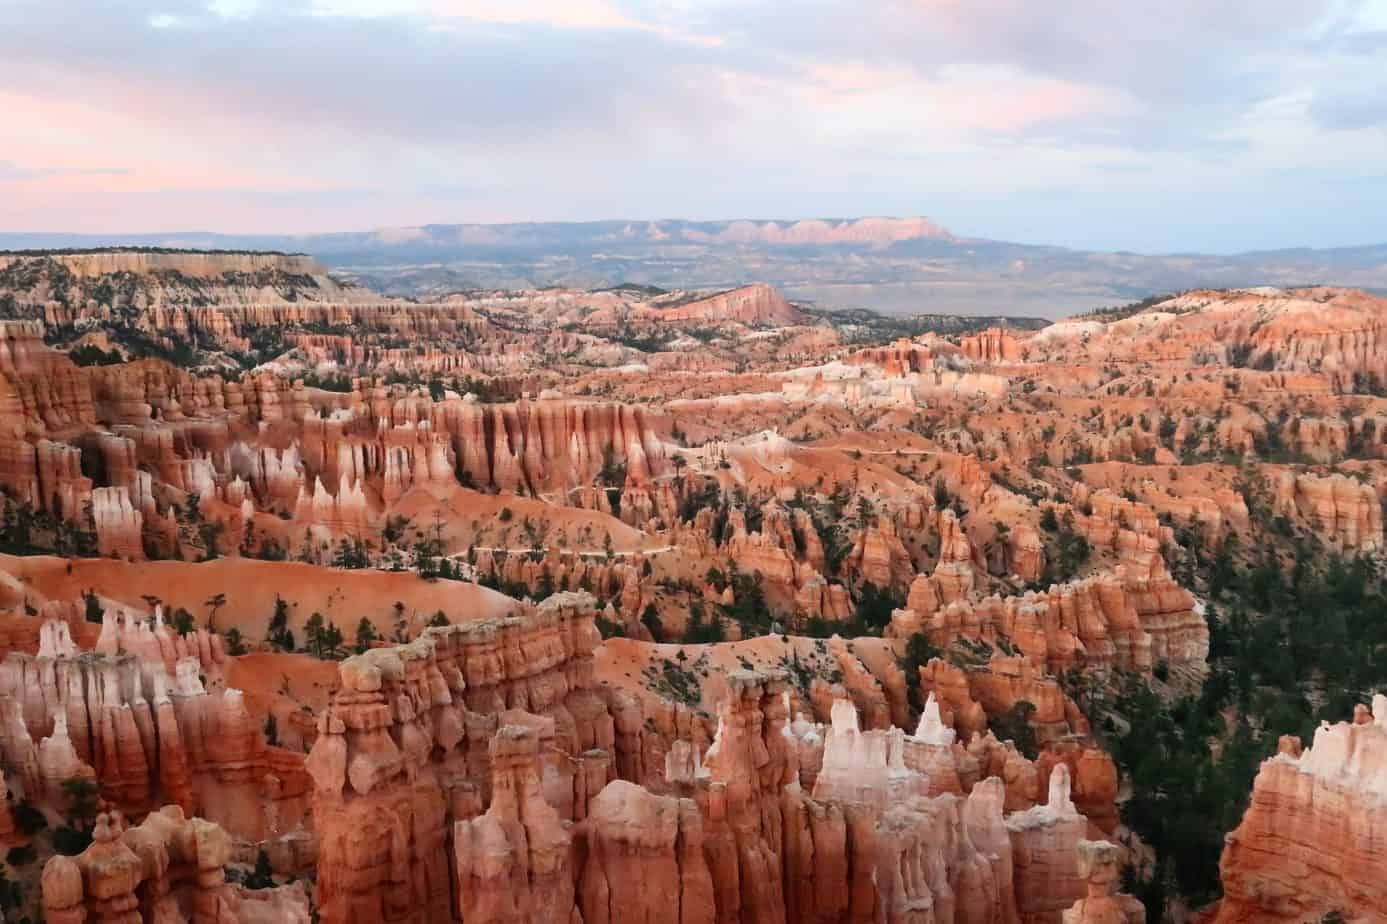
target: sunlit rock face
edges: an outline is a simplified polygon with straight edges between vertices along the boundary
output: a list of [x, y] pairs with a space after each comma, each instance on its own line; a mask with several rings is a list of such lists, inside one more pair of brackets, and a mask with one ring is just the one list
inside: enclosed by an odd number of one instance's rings
[[[1079, 707], [1113, 678], [1195, 688], [1209, 654], [1201, 563], [1295, 541], [1349, 557], [1382, 549], [1387, 415], [1379, 406], [1381, 299], [1341, 290], [1193, 292], [1128, 316], [1065, 322], [1037, 331], [958, 325], [906, 338], [895, 322], [802, 309], [763, 284], [714, 293], [562, 289], [466, 292], [406, 303], [332, 280], [309, 260], [269, 255], [110, 254], [1, 265], [0, 435], [5, 552], [0, 558], [0, 844], [38, 846], [46, 921], [357, 922], [680, 922], [684, 924], [1132, 924], [1141, 911], [1113, 887], [1122, 857], [1118, 770]], [[1333, 909], [1369, 921], [1385, 916], [1379, 893], [1382, 707], [1269, 761], [1224, 858], [1221, 921], [1307, 921]], [[24, 803], [64, 820], [90, 795], [94, 844], [72, 857], [50, 857]], [[807, 223], [725, 229], [748, 240], [891, 240], [892, 227]], [[284, 888], [240, 888], [262, 851]]]
[[1320, 726], [1310, 747], [1303, 750], [1297, 738], [1282, 738], [1279, 753], [1263, 763], [1254, 784], [1251, 802], [1240, 825], [1228, 837], [1220, 865], [1224, 896], [1214, 921], [1221, 923], [1314, 920], [1336, 909], [1349, 920], [1377, 920], [1387, 917], [1387, 886], [1381, 876], [1387, 827], [1387, 697], [1375, 695], [1372, 710], [1360, 706], [1354, 721]]
[[[367, 910], [381, 920], [415, 921], [422, 908], [431, 920], [447, 920], [454, 910], [481, 920], [566, 919], [575, 904], [565, 822], [588, 815], [588, 801], [609, 779], [614, 730], [611, 717], [592, 689], [591, 652], [597, 641], [591, 596], [557, 595], [523, 617], [431, 630], [410, 645], [379, 648], [342, 662], [339, 690], [319, 720], [319, 733], [306, 762], [314, 781], [313, 822], [319, 845], [318, 909], [324, 921], [350, 921]], [[515, 869], [527, 869], [542, 880], [517, 893], [511, 878]]]

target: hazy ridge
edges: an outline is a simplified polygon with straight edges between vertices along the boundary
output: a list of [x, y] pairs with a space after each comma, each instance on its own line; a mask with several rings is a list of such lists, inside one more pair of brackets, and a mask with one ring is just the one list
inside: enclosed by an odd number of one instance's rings
[[1138, 299], [1152, 294], [1199, 287], [1290, 286], [1324, 283], [1387, 290], [1387, 244], [1327, 249], [1303, 248], [1224, 255], [1105, 252], [957, 237], [924, 218], [865, 218], [800, 221], [606, 221], [575, 223], [460, 224], [302, 235], [239, 235], [196, 232], [115, 235], [0, 233], [0, 248], [143, 246], [295, 251], [313, 255], [339, 275], [391, 294], [418, 296], [464, 289], [558, 286], [597, 287], [628, 283], [674, 288], [728, 288], [758, 280], [778, 286], [790, 298], [833, 308], [864, 307], [891, 313], [1005, 314], [1057, 316]]

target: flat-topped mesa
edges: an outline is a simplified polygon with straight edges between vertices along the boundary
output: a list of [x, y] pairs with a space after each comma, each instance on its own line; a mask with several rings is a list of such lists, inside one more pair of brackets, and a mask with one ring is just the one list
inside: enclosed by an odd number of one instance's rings
[[[305, 764], [314, 781], [313, 816], [319, 840], [318, 908], [327, 924], [359, 920], [361, 914], [384, 921], [445, 920], [464, 904], [480, 920], [514, 920], [502, 914], [506, 892], [480, 888], [494, 879], [489, 857], [492, 832], [509, 828], [512, 814], [549, 815], [536, 801], [529, 810], [508, 804], [535, 773], [507, 742], [543, 760], [544, 797], [554, 804], [557, 818], [584, 817], [589, 799], [609, 778], [614, 737], [612, 719], [593, 687], [591, 653], [600, 640], [595, 627], [595, 600], [585, 593], [560, 593], [518, 616], [429, 629], [412, 643], [372, 650], [343, 661], [339, 668], [340, 687], [319, 719], [319, 734]], [[453, 889], [446, 839], [452, 823], [473, 820], [489, 802], [491, 820], [456, 830], [477, 849], [459, 852], [458, 871], [482, 891], [473, 897]], [[552, 837], [541, 853], [551, 860], [563, 852]], [[553, 874], [547, 881], [556, 888], [563, 877]]]
[[1387, 696], [1376, 695], [1371, 710], [1360, 705], [1352, 722], [1320, 725], [1312, 746], [1302, 751], [1298, 738], [1282, 738], [1279, 753], [1263, 762], [1254, 784], [1250, 804], [1239, 826], [1227, 837], [1220, 865], [1224, 896], [1214, 920], [1218, 924], [1315, 921], [1332, 910], [1350, 920], [1387, 920], [1387, 883], [1380, 874], [1384, 862], [1383, 831], [1387, 829]]
[[305, 276], [326, 275], [326, 270], [308, 255], [267, 252], [194, 251], [161, 251], [141, 249], [113, 249], [85, 252], [17, 253], [0, 253], [0, 271], [17, 264], [39, 261], [53, 261], [75, 276], [89, 277], [127, 273], [138, 275], [161, 273], [175, 273], [198, 278], [214, 278], [230, 273], [253, 273], [272, 271]]
[[[893, 242], [926, 238], [952, 240], [953, 236], [940, 225], [925, 217], [866, 217], [850, 220], [806, 219], [791, 222], [740, 220], [714, 224], [712, 228], [698, 227], [685, 227], [677, 231], [686, 240], [711, 243], [758, 243], [773, 245], [885, 244]], [[665, 233], [657, 222], [647, 226], [659, 233]]]

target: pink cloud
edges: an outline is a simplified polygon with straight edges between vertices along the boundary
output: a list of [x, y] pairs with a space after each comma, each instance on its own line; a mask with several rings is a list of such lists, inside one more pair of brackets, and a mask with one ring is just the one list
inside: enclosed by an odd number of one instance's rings
[[487, 22], [511, 24], [544, 24], [562, 28], [591, 29], [653, 29], [657, 27], [628, 16], [615, 6], [603, 0], [534, 0], [521, 4], [513, 0], [424, 0], [423, 7], [428, 14], [439, 17], [463, 18]]
[[256, 167], [244, 158], [245, 145], [207, 144], [207, 136], [185, 130], [197, 117], [183, 111], [187, 102], [177, 91], [164, 95], [146, 88], [112, 88], [116, 106], [99, 106], [58, 94], [34, 95], [0, 91], [0, 110], [6, 113], [5, 125], [0, 126], [0, 147], [6, 160], [19, 168], [8, 184], [38, 191], [80, 193], [125, 193], [180, 189], [206, 191], [253, 188], [264, 191], [331, 189], [336, 185], [311, 171]]
[[861, 62], [809, 63], [804, 80], [732, 81], [744, 93], [756, 88], [778, 92], [796, 100], [795, 109], [852, 123], [862, 122], [877, 126], [894, 125], [907, 132], [929, 127], [933, 136], [943, 129], [957, 133], [1017, 133], [1067, 121], [1130, 114], [1140, 108], [1138, 102], [1119, 90], [1060, 79], [1021, 73], [1002, 68], [950, 67], [928, 77], [910, 66]]
[[522, 3], [515, 0], [421, 0], [424, 13], [442, 21], [457, 19], [505, 25], [541, 25], [559, 29], [629, 31], [647, 32], [660, 37], [710, 47], [720, 46], [725, 42], [720, 36], [694, 33], [649, 19], [633, 17], [606, 0], [528, 0]]

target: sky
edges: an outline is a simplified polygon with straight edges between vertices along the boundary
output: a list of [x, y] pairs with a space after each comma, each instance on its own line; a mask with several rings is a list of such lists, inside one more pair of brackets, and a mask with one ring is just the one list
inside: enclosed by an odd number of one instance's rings
[[358, 230], [436, 223], [684, 218], [699, 219], [925, 215], [960, 235], [1105, 250], [1226, 252], [1289, 246], [1337, 246], [1387, 241], [1387, 0], [615, 0], [0, 0], [0, 231], [289, 233]]

